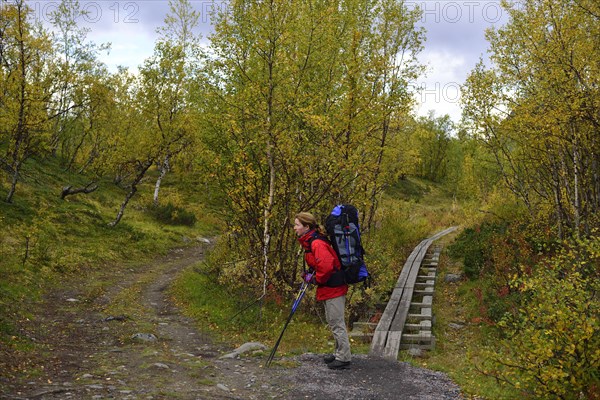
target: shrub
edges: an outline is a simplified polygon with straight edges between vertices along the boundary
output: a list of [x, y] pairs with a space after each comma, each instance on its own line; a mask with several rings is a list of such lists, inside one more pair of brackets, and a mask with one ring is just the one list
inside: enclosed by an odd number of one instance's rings
[[599, 267], [600, 261], [600, 239], [594, 238], [568, 246], [561, 252], [544, 263], [539, 263], [530, 275], [515, 276], [511, 285], [520, 293], [520, 305], [513, 313], [509, 313], [498, 323], [504, 336], [496, 348], [487, 352], [488, 359], [484, 367], [486, 373], [493, 375], [502, 381], [518, 388], [535, 398], [556, 399], [576, 399], [591, 398], [599, 386], [600, 378], [600, 302], [598, 298], [600, 291]]
[[169, 202], [168, 204], [150, 207], [150, 212], [157, 221], [165, 224], [174, 225], [194, 226], [196, 222], [196, 217], [194, 213], [188, 211], [181, 207], [176, 206]]
[[492, 249], [492, 239], [494, 235], [504, 232], [506, 228], [506, 224], [484, 223], [478, 227], [465, 229], [459, 234], [454, 243], [449, 246], [448, 251], [449, 256], [453, 258], [462, 260], [465, 275], [470, 279], [477, 279], [481, 274], [485, 266], [491, 262], [492, 258], [491, 247]]

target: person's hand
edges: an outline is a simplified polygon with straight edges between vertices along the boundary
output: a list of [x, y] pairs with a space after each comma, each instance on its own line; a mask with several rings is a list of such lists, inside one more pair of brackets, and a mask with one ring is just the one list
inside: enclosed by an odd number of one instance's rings
[[314, 283], [314, 273], [310, 273], [304, 272], [302, 274], [302, 278], [305, 282], [310, 283]]

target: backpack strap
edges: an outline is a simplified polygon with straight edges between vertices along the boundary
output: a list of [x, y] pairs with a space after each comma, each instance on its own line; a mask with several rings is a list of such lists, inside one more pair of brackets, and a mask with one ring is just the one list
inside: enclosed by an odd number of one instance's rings
[[316, 240], [322, 240], [331, 246], [331, 243], [328, 237], [321, 234], [316, 231], [314, 231], [311, 235], [309, 239], [307, 241], [309, 249], [305, 249], [305, 253], [311, 253], [312, 251], [312, 243]]
[[[345, 284], [345, 275], [340, 262], [340, 268], [334, 267], [334, 271], [328, 280], [324, 285], [318, 285], [320, 286], [337, 287]], [[315, 231], [308, 240], [307, 242], [309, 245], [309, 249], [305, 249], [305, 253], [312, 253], [312, 243], [316, 240], [322, 240], [328, 244], [331, 248], [331, 244], [327, 237], [324, 236]], [[337, 257], [338, 257], [335, 251], [331, 252]]]

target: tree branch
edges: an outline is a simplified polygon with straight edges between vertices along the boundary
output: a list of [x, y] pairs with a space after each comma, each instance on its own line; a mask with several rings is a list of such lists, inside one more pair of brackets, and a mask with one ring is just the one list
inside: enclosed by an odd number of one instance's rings
[[74, 189], [72, 185], [64, 187], [63, 188], [61, 194], [61, 199], [64, 200], [67, 196], [82, 193], [88, 194], [98, 189], [98, 184], [97, 186], [93, 180], [92, 182], [88, 183], [85, 187], [77, 188]]

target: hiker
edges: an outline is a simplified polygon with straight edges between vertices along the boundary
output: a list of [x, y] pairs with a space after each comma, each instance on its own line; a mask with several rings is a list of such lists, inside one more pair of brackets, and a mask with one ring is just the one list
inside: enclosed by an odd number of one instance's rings
[[341, 273], [341, 265], [334, 250], [326, 238], [323, 228], [317, 223], [316, 219], [311, 213], [301, 212], [295, 216], [294, 229], [299, 242], [305, 251], [305, 260], [310, 269], [314, 270], [314, 274], [303, 274], [303, 279], [308, 280], [317, 285], [316, 294], [317, 301], [324, 301], [326, 319], [334, 337], [336, 345], [334, 353], [324, 356], [324, 361], [330, 369], [344, 369], [349, 367], [351, 362], [351, 354], [349, 340], [345, 322], [345, 303], [348, 286], [344, 281], [337, 278]]

